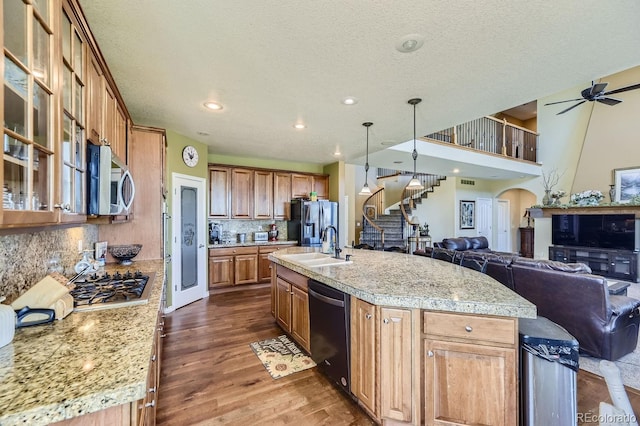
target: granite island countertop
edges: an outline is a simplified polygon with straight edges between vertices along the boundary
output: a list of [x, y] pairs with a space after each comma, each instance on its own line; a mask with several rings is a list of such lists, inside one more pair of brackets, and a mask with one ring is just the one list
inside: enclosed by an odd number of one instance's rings
[[319, 251], [318, 249], [306, 247], [295, 247], [280, 250], [269, 254], [269, 259], [278, 264], [370, 303], [384, 306], [422, 309], [474, 314], [529, 318], [536, 318], [536, 306], [487, 275], [461, 266], [429, 258], [401, 253], [344, 248], [341, 255], [352, 254], [350, 264], [315, 267], [306, 266], [298, 262], [287, 259], [287, 254]]
[[26, 424], [31, 425], [43, 425], [138, 400], [144, 398], [157, 317], [162, 301], [162, 290], [164, 279], [164, 260], [159, 260], [136, 261], [129, 267], [112, 264], [105, 266], [108, 272], [133, 270], [139, 270], [144, 273], [155, 273], [148, 303], [127, 307], [70, 313], [66, 318], [48, 324], [17, 329], [13, 341], [0, 349], [0, 425]]

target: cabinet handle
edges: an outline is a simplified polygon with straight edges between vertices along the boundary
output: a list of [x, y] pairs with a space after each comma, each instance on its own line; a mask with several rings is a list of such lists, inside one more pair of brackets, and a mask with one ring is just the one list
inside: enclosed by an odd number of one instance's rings
[[70, 206], [67, 202], [66, 204], [61, 203], [57, 203], [59, 204], [54, 204], [54, 208], [65, 210], [70, 210]]
[[156, 354], [154, 354], [153, 356], [152, 354], [151, 361], [154, 362], [155, 362], [157, 357], [156, 358]]
[[148, 389], [148, 393], [154, 393], [156, 392], [156, 388], [154, 387]]
[[470, 332], [474, 331], [473, 330], [471, 326], [467, 325], [466, 327], [465, 325], [465, 331]]
[[292, 295], [294, 295], [294, 292], [289, 293]]
[[366, 313], [368, 314], [365, 314], [365, 318], [368, 320], [372, 318], [372, 315], [370, 313]]
[[433, 351], [429, 350], [427, 354], [429, 358], [430, 357], [433, 357], [434, 355]]
[[149, 403], [147, 403], [145, 404], [145, 408], [152, 407], [156, 406], [155, 405], [155, 399], [153, 400]]
[[384, 318], [383, 321], [384, 324], [388, 324], [389, 322], [390, 321], [386, 318]]
[[160, 337], [162, 338], [166, 337], [166, 334], [161, 334]]

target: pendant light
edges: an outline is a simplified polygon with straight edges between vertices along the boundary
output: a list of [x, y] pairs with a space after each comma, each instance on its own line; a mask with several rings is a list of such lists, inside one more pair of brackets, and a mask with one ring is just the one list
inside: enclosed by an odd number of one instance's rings
[[414, 165], [413, 176], [407, 186], [407, 189], [418, 190], [424, 189], [424, 187], [421, 183], [417, 178], [416, 167], [416, 161], [418, 154], [416, 148], [416, 105], [421, 102], [421, 98], [413, 98], [408, 101], [409, 105], [413, 105], [413, 149], [412, 156]]
[[366, 127], [367, 131], [366, 146], [366, 152], [365, 175], [365, 182], [363, 187], [359, 193], [359, 195], [371, 195], [371, 190], [368, 185], [368, 172], [369, 168], [368, 157], [369, 130], [369, 127], [373, 125], [373, 123], [371, 122], [366, 122], [362, 124], [362, 125]]

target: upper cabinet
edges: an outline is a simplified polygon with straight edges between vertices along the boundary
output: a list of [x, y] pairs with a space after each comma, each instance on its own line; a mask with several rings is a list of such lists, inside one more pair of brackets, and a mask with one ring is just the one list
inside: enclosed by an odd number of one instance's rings
[[210, 196], [209, 217], [219, 219], [264, 219], [289, 220], [290, 204], [292, 198], [309, 198], [310, 192], [316, 191], [319, 199], [328, 199], [328, 187], [329, 177], [325, 175], [308, 174], [278, 170], [256, 169], [217, 165], [209, 165], [209, 178]]
[[58, 150], [54, 118], [58, 109], [55, 102], [60, 97], [60, 85], [54, 76], [59, 71], [53, 64], [56, 51], [54, 29], [59, 28], [54, 18], [60, 14], [52, 10], [52, 3], [48, 1], [31, 2], [27, 4], [21, 1], [4, 0], [2, 4], [4, 19], [2, 41], [5, 53], [3, 71], [4, 90], [0, 94], [2, 107], [0, 111], [3, 121], [3, 158], [2, 165], [3, 187], [3, 203], [0, 215], [2, 225], [18, 226], [35, 222], [46, 224], [56, 222], [56, 216], [52, 203], [53, 199], [54, 163]]
[[96, 144], [109, 143], [116, 154], [123, 160], [127, 160], [128, 113], [79, 7], [77, 0], [39, 0], [35, 1], [1, 0], [3, 29], [0, 40], [4, 48], [3, 78], [4, 90], [0, 92], [0, 113], [3, 123], [3, 154], [0, 171], [3, 189], [3, 204], [0, 210], [0, 227], [5, 228], [80, 222], [86, 222], [86, 145], [89, 141]]

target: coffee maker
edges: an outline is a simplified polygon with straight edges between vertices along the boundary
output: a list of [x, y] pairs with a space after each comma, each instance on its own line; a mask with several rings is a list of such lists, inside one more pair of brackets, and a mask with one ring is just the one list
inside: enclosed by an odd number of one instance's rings
[[213, 222], [209, 222], [209, 244], [221, 244], [222, 242], [222, 228], [221, 224]]

